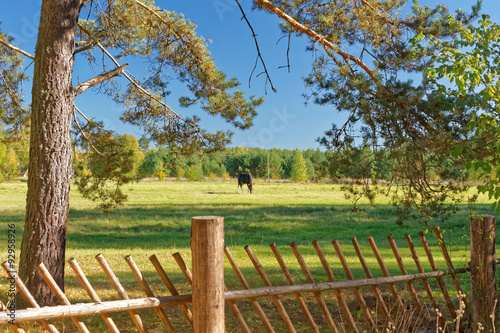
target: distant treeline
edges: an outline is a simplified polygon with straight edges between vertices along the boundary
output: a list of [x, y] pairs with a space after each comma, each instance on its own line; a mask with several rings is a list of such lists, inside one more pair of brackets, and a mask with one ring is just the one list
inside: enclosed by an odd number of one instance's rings
[[137, 169], [137, 175], [141, 177], [185, 177], [192, 180], [198, 180], [207, 178], [224, 178], [235, 177], [240, 173], [248, 173], [257, 178], [286, 179], [300, 180], [330, 178], [326, 153], [318, 150], [311, 150], [299, 151], [275, 149], [265, 150], [257, 148], [245, 148], [241, 147], [227, 148], [221, 151], [207, 154], [186, 156], [179, 156], [170, 152], [165, 148], [162, 147], [148, 150]]
[[[134, 135], [125, 134], [118, 136], [118, 141], [129, 150], [133, 157], [127, 160], [134, 164], [127, 169], [131, 170], [131, 176], [138, 178], [157, 177], [162, 180], [167, 177], [185, 178], [195, 180], [236, 177], [240, 173], [249, 173], [255, 178], [286, 179], [296, 180], [345, 179], [355, 179], [390, 180], [391, 174], [391, 168], [399, 167], [396, 161], [392, 161], [388, 158], [389, 154], [380, 151], [376, 152], [367, 148], [336, 152], [310, 149], [299, 150], [247, 148], [242, 147], [226, 148], [218, 152], [193, 154], [189, 156], [178, 155], [166, 147], [158, 147], [150, 148], [148, 140], [144, 136], [138, 140]], [[0, 176], [0, 180], [12, 178], [21, 174], [27, 167], [27, 148], [21, 149], [16, 145], [4, 146], [0, 145]], [[454, 179], [454, 164], [450, 158], [449, 163], [443, 164], [441, 170], [435, 170], [435, 175], [430, 175], [437, 180], [442, 179]], [[92, 168], [89, 152], [75, 149], [74, 160], [74, 165], [88, 165], [82, 169]], [[82, 168], [75, 168], [76, 176]], [[476, 180], [473, 174], [469, 179]]]
[[[236, 177], [240, 173], [248, 173], [257, 178], [304, 180], [337, 179], [361, 179], [384, 180], [391, 181], [391, 168], [399, 167], [397, 161], [391, 160], [387, 152], [375, 151], [368, 148], [353, 148], [341, 152], [323, 151], [318, 149], [296, 150], [248, 148], [241, 147], [227, 148], [217, 152], [184, 156], [176, 154], [164, 147], [149, 148], [145, 139], [136, 141], [134, 136], [128, 136], [128, 141], [135, 141], [129, 148], [141, 152], [136, 154], [134, 172], [138, 178], [157, 177], [161, 179], [168, 177], [187, 178], [191, 180], [195, 180]], [[452, 158], [438, 170], [428, 170], [434, 173], [430, 176], [437, 180], [444, 179], [452, 180], [461, 173], [456, 170]], [[471, 181], [476, 177], [470, 176]]]

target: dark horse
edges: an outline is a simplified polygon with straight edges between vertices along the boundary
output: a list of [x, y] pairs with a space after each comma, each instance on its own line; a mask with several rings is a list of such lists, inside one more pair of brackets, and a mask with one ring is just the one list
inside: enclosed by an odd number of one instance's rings
[[250, 175], [248, 174], [239, 174], [238, 177], [238, 186], [237, 193], [239, 193], [240, 186], [243, 194], [244, 193], [243, 189], [243, 185], [246, 184], [248, 188], [248, 193], [252, 193], [252, 179]]

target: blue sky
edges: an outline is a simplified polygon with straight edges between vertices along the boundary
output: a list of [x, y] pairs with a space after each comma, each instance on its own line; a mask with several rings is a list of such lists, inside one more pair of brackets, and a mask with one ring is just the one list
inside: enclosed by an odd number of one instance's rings
[[[266, 90], [264, 74], [255, 78], [255, 74], [262, 71], [260, 64], [255, 72], [249, 87], [249, 79], [257, 54], [251, 33], [247, 25], [241, 18], [241, 14], [234, 0], [198, 0], [188, 1], [156, 0], [156, 5], [164, 9], [184, 13], [185, 17], [195, 22], [198, 26], [197, 32], [210, 42], [209, 48], [219, 67], [230, 77], [237, 77], [241, 83], [241, 88], [248, 95], [264, 96], [265, 102], [258, 110], [252, 129], [241, 131], [233, 128], [221, 119], [209, 116], [196, 108], [180, 109], [174, 96], [181, 89], [173, 84], [170, 88], [173, 93], [168, 103], [175, 109], [186, 115], [196, 114], [202, 118], [202, 125], [211, 131], [231, 129], [234, 133], [232, 146], [242, 146], [266, 148], [296, 149], [319, 148], [319, 144], [315, 140], [331, 127], [332, 123], [342, 124], [346, 117], [331, 107], [304, 103], [303, 93], [307, 91], [301, 78], [309, 72], [312, 60], [312, 53], [304, 51], [307, 43], [304, 38], [292, 38], [290, 54], [291, 71], [278, 67], [286, 65], [287, 40], [283, 39], [277, 44], [281, 36], [278, 26], [279, 20], [273, 15], [250, 9], [251, 1], [241, 0], [258, 38], [262, 54], [274, 85], [279, 93], [273, 93], [268, 83]], [[27, 52], [34, 53], [41, 0], [30, 1], [22, 0], [12, 1], [2, 0], [0, 15], [1, 29], [15, 37], [14, 43]], [[107, 127], [121, 133], [132, 133], [139, 137], [142, 133], [138, 128], [123, 124], [119, 119], [122, 109], [110, 100], [91, 91], [87, 91], [76, 99], [76, 104], [87, 116], [104, 121]], [[483, 12], [492, 16], [493, 21], [500, 22], [500, 4], [495, 0], [484, 0], [483, 5]], [[461, 0], [444, 0], [440, 2], [453, 10], [461, 8], [467, 11], [473, 2]], [[75, 80], [83, 81], [94, 75], [89, 72], [81, 72], [80, 69], [86, 67], [85, 60], [80, 58], [75, 66]], [[143, 64], [135, 63], [127, 69], [139, 78]], [[422, 5], [434, 5], [439, 2], [420, 0]], [[31, 87], [25, 87], [29, 96]], [[33, 70], [31, 65], [27, 73]]]

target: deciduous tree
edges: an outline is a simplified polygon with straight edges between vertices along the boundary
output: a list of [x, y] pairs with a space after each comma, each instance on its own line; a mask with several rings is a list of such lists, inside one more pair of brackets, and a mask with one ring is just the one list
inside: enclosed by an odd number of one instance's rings
[[471, 110], [466, 129], [469, 135], [449, 142], [455, 156], [465, 158], [467, 162], [467, 168], [472, 171], [478, 172], [484, 181], [482, 185], [478, 186], [479, 192], [487, 193], [490, 199], [494, 199], [493, 207], [500, 213], [500, 129], [499, 125], [500, 117], [500, 27], [497, 23], [493, 23], [488, 15], [483, 15], [476, 26], [468, 26], [450, 17], [448, 23], [456, 28], [458, 32], [457, 36], [451, 40], [443, 42], [431, 35], [420, 34], [414, 38], [415, 49], [419, 54], [427, 52], [427, 45], [432, 45], [435, 51], [426, 53], [431, 57], [432, 62], [428, 65], [426, 72], [429, 82], [433, 84], [437, 93], [445, 98], [455, 98], [459, 102], [452, 106], [452, 110], [457, 114], [461, 114], [466, 108]]

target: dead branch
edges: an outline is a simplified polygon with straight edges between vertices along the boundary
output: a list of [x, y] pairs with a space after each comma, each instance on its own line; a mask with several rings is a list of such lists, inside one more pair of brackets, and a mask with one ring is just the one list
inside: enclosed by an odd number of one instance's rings
[[35, 59], [35, 57], [27, 52], [13, 45], [2, 39], [0, 39], [0, 44], [2, 44], [6, 46], [14, 51], [15, 51], [22, 54], [27, 57], [33, 60]]
[[340, 50], [338, 46], [334, 44], [329, 41], [323, 36], [311, 29], [302, 24], [284, 12], [269, 1], [267, 0], [257, 0], [255, 1], [269, 11], [277, 15], [288, 23], [289, 23], [292, 28], [298, 32], [305, 34], [322, 45], [325, 50], [329, 49], [343, 58], [346, 63], [352, 61], [366, 72], [373, 82], [380, 84], [379, 80], [369, 67], [363, 62], [360, 59], [353, 56], [352, 55]]
[[[268, 72], [264, 61], [262, 57], [257, 39], [257, 37], [251, 24], [247, 18], [245, 13], [238, 0], [235, 0], [243, 16], [241, 18], [245, 20], [251, 31], [253, 36], [256, 48], [258, 54], [257, 56], [263, 66], [266, 77], [270, 84], [273, 91], [274, 92], [276, 93], [277, 91], [273, 85], [270, 76]], [[252, 75], [254, 71], [257, 64], [258, 63], [256, 63], [251, 75]], [[250, 75], [249, 82], [249, 87], [250, 85], [251, 77]]]
[[[77, 110], [82, 116], [83, 114], [74, 104], [73, 115], [73, 116], [75, 123], [77, 126], [79, 130], [79, 131], [85, 140], [97, 154], [104, 157], [104, 154], [99, 151], [90, 141], [88, 137], [85, 134], [78, 121], [75, 110]], [[90, 122], [87, 117], [84, 116], [86, 120]]]
[[108, 72], [101, 74], [82, 83], [73, 88], [73, 93], [75, 96], [80, 94], [84, 92], [86, 90], [98, 84], [108, 80], [116, 76], [120, 75], [123, 71], [124, 68], [128, 66], [128, 64], [125, 64]]

